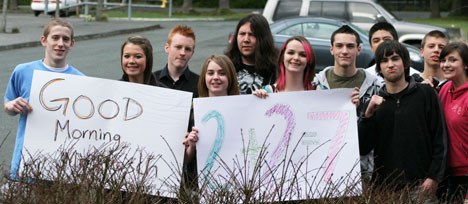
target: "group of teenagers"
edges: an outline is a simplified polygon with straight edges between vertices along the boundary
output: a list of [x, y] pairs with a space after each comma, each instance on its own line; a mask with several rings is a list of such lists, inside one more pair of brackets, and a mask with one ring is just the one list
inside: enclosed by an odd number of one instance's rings
[[[123, 73], [121, 81], [144, 84], [192, 92], [194, 97], [211, 97], [250, 94], [268, 100], [268, 95], [277, 92], [323, 90], [339, 88], [354, 88], [349, 100], [357, 107], [360, 161], [364, 186], [378, 185], [397, 190], [408, 187], [419, 199], [422, 195], [425, 203], [432, 203], [444, 200], [455, 203], [462, 201], [468, 202], [468, 46], [460, 42], [449, 43], [444, 33], [436, 30], [426, 34], [421, 45], [421, 55], [424, 59], [424, 72], [419, 72], [412, 68], [409, 53], [405, 46], [398, 42], [397, 32], [391, 24], [384, 22], [377, 23], [369, 30], [369, 40], [375, 56], [375, 65], [368, 68], [356, 68], [356, 61], [361, 49], [361, 40], [357, 32], [347, 25], [342, 26], [331, 34], [330, 54], [334, 56], [334, 64], [317, 73], [315, 69], [316, 60], [312, 46], [304, 36], [294, 36], [288, 39], [280, 49], [275, 48], [268, 22], [261, 14], [251, 14], [239, 20], [232, 40], [223, 54], [207, 56], [199, 75], [189, 70], [188, 64], [195, 51], [196, 38], [193, 29], [184, 25], [177, 25], [170, 31], [164, 49], [168, 56], [166, 67], [153, 73], [153, 49], [149, 40], [142, 36], [129, 36], [121, 46], [121, 66]], [[27, 114], [32, 111], [29, 100], [33, 70], [39, 70], [78, 75], [84, 75], [66, 62], [66, 56], [74, 44], [72, 25], [62, 19], [53, 19], [45, 25], [40, 41], [45, 50], [45, 58], [18, 65], [12, 73], [4, 98], [4, 111], [10, 115], [20, 114], [19, 122], [10, 173], [10, 177], [17, 177], [23, 144]], [[184, 185], [196, 187], [197, 174], [196, 157], [196, 144], [200, 137], [191, 117], [187, 135], [181, 137], [185, 146], [184, 169]]]

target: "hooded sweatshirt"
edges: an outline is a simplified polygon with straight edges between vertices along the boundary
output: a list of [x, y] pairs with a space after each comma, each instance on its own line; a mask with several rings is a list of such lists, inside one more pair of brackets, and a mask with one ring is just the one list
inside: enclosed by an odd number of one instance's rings
[[448, 147], [448, 161], [450, 175], [455, 176], [468, 176], [468, 82], [466, 82], [455, 90], [454, 89], [452, 81], [448, 81], [442, 88], [439, 94], [441, 102], [445, 115], [448, 133], [449, 142]]
[[[360, 97], [360, 104], [357, 109], [357, 113], [360, 117], [365, 111], [370, 100], [372, 96], [377, 94], [383, 84], [378, 80], [377, 76], [370, 73], [361, 68], [358, 68], [358, 71], [363, 70], [365, 74], [365, 78], [360, 88], [359, 99]], [[326, 76], [328, 71], [333, 71], [333, 66], [329, 66], [320, 72], [316, 74], [314, 80], [313, 85], [317, 87], [317, 90], [324, 90], [331, 89]], [[368, 153], [361, 153], [362, 155]], [[352, 86], [348, 88], [353, 88]]]
[[378, 183], [391, 183], [402, 186], [403, 185], [413, 184], [417, 181], [422, 181], [423, 179], [430, 178], [439, 182], [443, 179], [446, 165], [447, 137], [441, 106], [436, 93], [433, 88], [425, 84], [416, 83], [413, 78], [408, 77], [409, 83], [406, 89], [397, 94], [392, 94], [388, 93], [385, 86], [380, 90], [379, 95], [385, 99], [373, 116], [369, 118], [363, 118], [359, 124], [361, 130], [359, 135], [362, 139], [361, 148], [374, 148], [375, 162], [376, 171], [375, 178]]

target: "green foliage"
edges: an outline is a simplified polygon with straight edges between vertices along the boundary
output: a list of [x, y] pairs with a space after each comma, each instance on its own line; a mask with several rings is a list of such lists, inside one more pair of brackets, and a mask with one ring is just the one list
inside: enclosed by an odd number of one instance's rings
[[440, 6], [440, 10], [443, 11], [449, 11], [453, 8], [451, 8], [452, 6], [452, 0], [448, 0], [444, 1], [439, 1]]
[[102, 14], [99, 19], [98, 17], [97, 19], [97, 15], [95, 18], [96, 21], [107, 22], [108, 20], [108, 16], [106, 14]]
[[[409, 0], [402, 1], [404, 0], [397, 1], [381, 0], [377, 0], [377, 4], [378, 3], [383, 6], [388, 10], [393, 11], [430, 11], [431, 9], [430, 4], [430, 0], [415, 0], [407, 1]], [[440, 0], [439, 2], [441, 11], [448, 11], [451, 9], [452, 1], [454, 0]]]
[[[189, 13], [173, 12], [172, 16], [171, 18], [175, 19], [180, 18], [178, 19], [191, 18], [198, 18], [202, 19], [207, 18], [216, 18], [220, 20], [238, 20], [249, 14], [248, 13], [236, 12], [231, 11], [233, 10], [229, 10], [223, 9], [224, 10], [214, 9], [212, 11], [204, 12], [200, 12], [195, 9], [190, 11]], [[154, 11], [137, 11], [132, 12], [132, 17], [139, 18], [168, 18], [168, 14], [167, 11], [160, 12]], [[117, 10], [113, 10], [111, 11], [105, 11], [105, 14], [109, 17], [117, 17], [124, 18], [128, 16], [127, 12], [122, 10], [121, 11]]]
[[220, 16], [226, 15], [230, 15], [235, 13], [232, 10], [228, 9], [217, 9], [213, 11], [212, 14], [213, 15], [222, 15]]
[[267, 1], [267, 0], [231, 0], [230, 4], [231, 8], [258, 8], [263, 9]]
[[[233, 8], [264, 8], [265, 4], [266, 4], [267, 0], [230, 0], [230, 7]], [[218, 7], [218, 4], [219, 0], [193, 0], [193, 3], [192, 1], [194, 7], [207, 8], [214, 8]], [[173, 0], [173, 5], [176, 6], [182, 6], [183, 2], [183, 0]]]
[[[462, 33], [463, 31], [466, 38], [468, 35], [468, 17], [448, 17], [446, 18], [436, 18], [438, 19], [432, 18], [426, 18], [410, 19], [409, 21], [417, 23], [420, 23], [432, 25], [447, 28], [458, 28], [462, 29]], [[467, 40], [465, 39], [460, 39], [461, 40]], [[455, 40], [459, 40], [459, 39], [455, 39]]]
[[31, 4], [31, 0], [16, 0], [18, 1], [18, 5], [30, 5]]
[[13, 27], [12, 29], [12, 33], [20, 33], [20, 29], [17, 27]]

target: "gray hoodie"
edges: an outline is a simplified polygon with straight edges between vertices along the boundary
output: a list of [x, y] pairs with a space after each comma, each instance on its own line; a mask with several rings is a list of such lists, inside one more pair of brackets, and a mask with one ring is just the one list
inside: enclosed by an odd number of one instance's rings
[[[360, 92], [359, 96], [360, 100], [360, 104], [358, 108], [357, 107], [357, 112], [358, 116], [361, 116], [364, 112], [367, 107], [368, 103], [373, 95], [377, 95], [379, 91], [383, 84], [380, 80], [378, 80], [377, 76], [361, 68], [358, 68], [358, 70], [364, 70], [366, 75], [365, 79], [363, 83], [360, 88]], [[313, 83], [317, 88], [317, 90], [325, 90], [330, 89], [326, 75], [327, 71], [329, 71], [333, 70], [333, 66], [329, 66], [320, 72], [316, 74]]]

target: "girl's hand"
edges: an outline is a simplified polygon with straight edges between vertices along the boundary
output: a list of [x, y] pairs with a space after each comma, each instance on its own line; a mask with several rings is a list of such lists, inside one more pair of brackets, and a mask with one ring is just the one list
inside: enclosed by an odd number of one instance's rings
[[268, 92], [264, 89], [258, 89], [254, 91], [253, 92], [252, 94], [260, 98], [261, 98], [265, 99], [268, 95]]
[[199, 138], [198, 137], [198, 129], [196, 127], [192, 127], [192, 131], [186, 135], [186, 136], [183, 141], [183, 144], [187, 147], [191, 146], [195, 146]]

